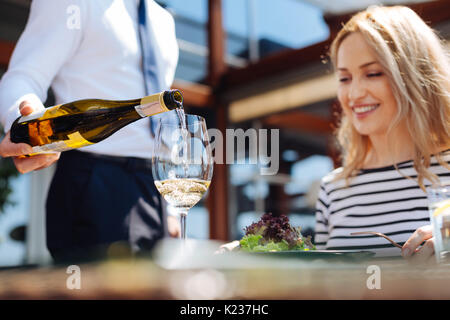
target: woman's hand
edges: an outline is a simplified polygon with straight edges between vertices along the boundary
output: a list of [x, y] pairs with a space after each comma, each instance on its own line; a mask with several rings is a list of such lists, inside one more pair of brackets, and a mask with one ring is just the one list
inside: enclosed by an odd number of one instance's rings
[[[435, 239], [433, 238], [431, 225], [427, 225], [417, 229], [412, 235], [405, 243], [402, 248], [402, 256], [410, 261], [414, 263], [426, 263], [434, 261], [434, 243]], [[425, 240], [425, 242], [420, 248], [420, 246]]]
[[[8, 132], [0, 143], [0, 157], [12, 157], [17, 170], [21, 173], [26, 173], [35, 170], [39, 170], [49, 166], [59, 159], [60, 153], [56, 153], [37, 155], [30, 157], [19, 157], [21, 156], [32, 153], [32, 147], [25, 143], [13, 143], [10, 139], [10, 132]], [[30, 115], [35, 109], [29, 101], [23, 101], [20, 105], [20, 112], [22, 116]]]
[[237, 240], [227, 243], [224, 244], [219, 247], [219, 249], [214, 253], [217, 254], [218, 254], [231, 251], [237, 250], [238, 246], [239, 248], [240, 242]]

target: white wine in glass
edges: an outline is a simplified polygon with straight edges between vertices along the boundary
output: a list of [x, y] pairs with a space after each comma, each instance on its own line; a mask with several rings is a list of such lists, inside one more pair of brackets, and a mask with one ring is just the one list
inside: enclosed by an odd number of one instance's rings
[[210, 144], [205, 119], [195, 115], [186, 115], [180, 109], [178, 112], [172, 111], [160, 118], [156, 129], [154, 149], [152, 160], [152, 169], [156, 187], [163, 197], [180, 215], [181, 229], [181, 238], [186, 240], [186, 219], [188, 212], [202, 197], [208, 189], [212, 177], [213, 167], [213, 162]]

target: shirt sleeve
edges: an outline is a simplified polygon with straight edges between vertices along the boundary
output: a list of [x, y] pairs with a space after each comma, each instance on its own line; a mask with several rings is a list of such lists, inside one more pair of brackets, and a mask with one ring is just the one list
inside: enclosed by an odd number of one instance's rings
[[83, 25], [83, 17], [87, 15], [82, 0], [60, 0], [56, 1], [40, 0], [32, 0], [29, 16], [26, 26], [17, 43], [10, 60], [8, 69], [0, 82], [0, 121], [5, 131], [9, 130], [15, 119], [20, 116], [18, 107], [23, 100], [32, 100], [40, 109], [44, 108], [42, 101], [46, 100], [48, 88], [60, 69], [71, 57], [76, 51], [82, 39]]
[[328, 226], [329, 208], [329, 202], [327, 193], [325, 187], [324, 181], [322, 180], [319, 191], [318, 198], [316, 204], [316, 210], [315, 233], [314, 243], [316, 248], [321, 250], [325, 249], [329, 238]]

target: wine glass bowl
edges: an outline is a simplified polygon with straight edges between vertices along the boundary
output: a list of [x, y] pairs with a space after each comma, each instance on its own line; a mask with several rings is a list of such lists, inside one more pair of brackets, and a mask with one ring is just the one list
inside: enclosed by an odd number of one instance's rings
[[166, 201], [179, 213], [181, 221], [181, 238], [186, 239], [186, 218], [189, 209], [197, 203], [207, 191], [212, 177], [213, 163], [209, 137], [207, 131], [205, 119], [195, 115], [186, 115], [181, 111], [168, 112], [158, 120], [155, 136], [154, 150], [152, 160], [152, 171], [156, 187]]

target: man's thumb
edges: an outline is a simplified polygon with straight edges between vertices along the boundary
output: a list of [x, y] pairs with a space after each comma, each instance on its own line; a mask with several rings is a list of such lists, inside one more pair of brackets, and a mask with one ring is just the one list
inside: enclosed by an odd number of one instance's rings
[[22, 116], [26, 116], [32, 113], [35, 109], [29, 101], [25, 100], [23, 101], [22, 101], [19, 107], [20, 112]]

